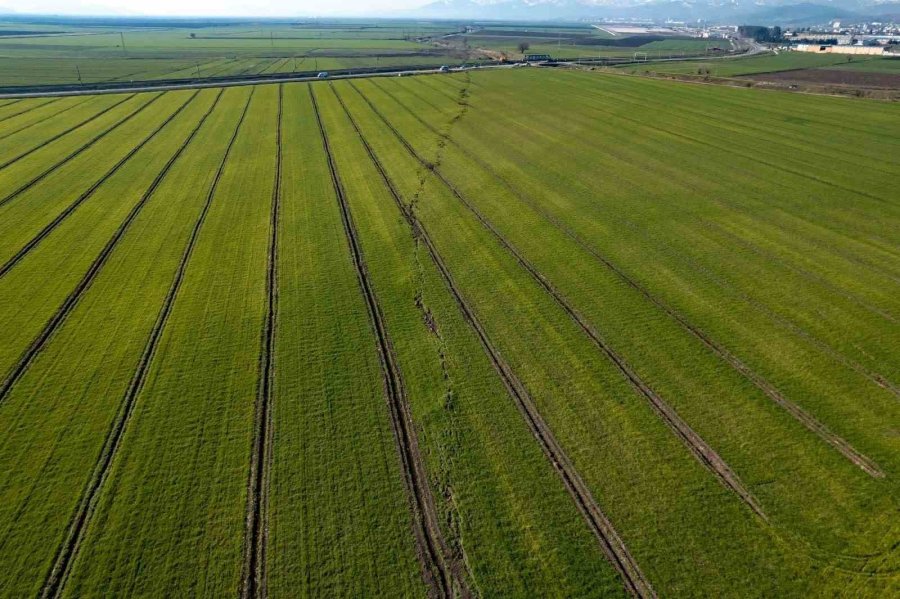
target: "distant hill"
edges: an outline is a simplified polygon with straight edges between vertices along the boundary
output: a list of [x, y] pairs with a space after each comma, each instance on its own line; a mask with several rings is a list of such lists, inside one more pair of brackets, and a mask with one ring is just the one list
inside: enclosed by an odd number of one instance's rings
[[569, 20], [589, 18], [652, 19], [669, 19], [693, 22], [700, 20], [715, 22], [750, 22], [768, 25], [807, 25], [827, 22], [834, 19], [866, 20], [895, 15], [900, 17], [900, 0], [885, 1], [871, 0], [833, 0], [825, 2], [794, 3], [789, 0], [438, 0], [409, 13], [415, 17], [466, 19], [517, 20]]

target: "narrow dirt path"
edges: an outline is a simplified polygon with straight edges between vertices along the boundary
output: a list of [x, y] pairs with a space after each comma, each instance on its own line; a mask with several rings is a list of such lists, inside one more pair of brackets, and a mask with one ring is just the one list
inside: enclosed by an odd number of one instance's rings
[[540, 415], [528, 391], [493, 345], [475, 314], [462, 295], [424, 226], [420, 223], [410, 207], [404, 203], [397, 189], [340, 97], [335, 91], [341, 105], [404, 218], [410, 227], [413, 235], [425, 244], [433, 261], [458, 305], [466, 321], [476, 334], [492, 364], [547, 458], [553, 466], [588, 525], [597, 538], [602, 551], [621, 576], [627, 591], [635, 597], [656, 597], [655, 593], [647, 579], [567, 456]]
[[6, 275], [10, 270], [45, 238], [111, 177], [129, 160], [159, 133], [186, 108], [195, 99], [199, 92], [195, 92], [192, 96], [146, 137], [132, 149], [68, 206], [8, 260], [0, 268], [0, 278]]
[[[81, 545], [85, 531], [93, 515], [101, 491], [106, 480], [113, 460], [130, 419], [138, 396], [145, 382], [147, 373], [166, 325], [201, 228], [204, 222], [228, 154], [228, 150], [213, 182], [205, 204], [193, 229], [172, 284], [161, 309], [123, 399], [122, 406], [108, 435], [102, 451], [70, 524], [66, 538], [58, 550], [44, 584], [41, 596], [47, 598], [60, 596]], [[169, 160], [151, 184], [138, 204], [143, 205], [152, 196], [171, 168], [188, 147], [218, 104], [221, 92], [182, 145]], [[243, 119], [243, 113], [232, 138], [232, 144]]]
[[391, 421], [404, 473], [404, 481], [414, 514], [414, 525], [419, 558], [423, 567], [423, 574], [431, 596], [438, 597], [471, 596], [465, 576], [464, 566], [454, 560], [440, 528], [432, 490], [429, 485], [399, 367], [396, 363], [393, 349], [374, 290], [371, 284], [354, 223], [312, 88], [308, 87], [330, 172], [333, 186], [339, 205], [345, 232], [359, 282], [368, 310], [375, 334], [382, 368]]
[[268, 538], [268, 510], [269, 488], [272, 454], [273, 430], [275, 350], [278, 304], [278, 236], [280, 217], [282, 166], [283, 85], [279, 85], [276, 130], [276, 165], [273, 185], [266, 286], [267, 290], [267, 311], [262, 336], [254, 445], [252, 450], [247, 509], [247, 528], [245, 534], [245, 548], [243, 578], [241, 597], [245, 599], [267, 597], [267, 585], [266, 554]]
[[669, 404], [645, 383], [634, 370], [603, 338], [599, 333], [537, 269], [531, 264], [469, 200], [442, 174], [436, 165], [429, 165], [399, 132], [365, 96], [360, 93], [362, 97], [412, 156], [433, 173], [519, 263], [531, 276], [557, 303], [614, 365], [637, 393], [645, 398], [653, 409], [664, 422], [701, 463], [740, 498], [758, 516], [767, 521], [767, 517], [756, 499], [732, 469], [705, 440], [686, 423]]

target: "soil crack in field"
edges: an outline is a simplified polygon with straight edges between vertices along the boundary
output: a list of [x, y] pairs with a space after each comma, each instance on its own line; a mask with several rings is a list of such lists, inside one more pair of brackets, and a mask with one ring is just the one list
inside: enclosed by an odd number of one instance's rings
[[[511, 193], [572, 240], [625, 283], [647, 299], [680, 325], [686, 331], [693, 335], [711, 351], [757, 387], [771, 400], [781, 407], [808, 429], [834, 448], [850, 461], [871, 476], [878, 478], [885, 477], [884, 473], [873, 460], [858, 451], [848, 442], [836, 434], [797, 404], [788, 399], [772, 384], [748, 366], [740, 359], [677, 311], [638, 282], [585, 241], [582, 237], [537, 203], [517, 190], [488, 163], [448, 136], [447, 140], [472, 160], [487, 171]], [[432, 126], [387, 91], [382, 90], [427, 128], [438, 134]]]
[[[422, 241], [428, 249], [434, 263], [458, 305], [464, 318], [475, 333], [493, 366], [540, 446], [545, 456], [554, 468], [600, 545], [601, 550], [623, 579], [626, 590], [633, 596], [647, 598], [656, 596], [650, 583], [599, 505], [540, 414], [528, 391], [493, 345], [475, 314], [461, 293], [427, 231], [408, 206], [403, 201], [393, 182], [370, 146], [347, 108], [341, 101], [343, 107], [374, 165], [416, 238]], [[354, 87], [357, 92], [368, 103], [367, 99]]]
[[[538, 271], [481, 213], [436, 167], [432, 172], [475, 217], [557, 303], [607, 357], [626, 379], [636, 392], [644, 397], [657, 414], [702, 464], [730, 489], [755, 513], [766, 522], [768, 519], [757, 500], [723, 458], [697, 433], [686, 423], [670, 405], [645, 383], [631, 367], [580, 314], [543, 274]], [[426, 164], [423, 159], [391, 123], [363, 96], [372, 109], [393, 133], [410, 154], [422, 164]]]
[[[167, 295], [123, 400], [122, 407], [108, 435], [102, 451], [76, 511], [70, 524], [66, 538], [58, 551], [44, 585], [41, 596], [45, 598], [60, 596], [79, 550], [87, 527], [93, 514], [102, 489], [134, 408], [137, 397], [142, 389], [151, 363], [164, 330], [200, 230], [202, 226], [221, 173], [221, 166], [207, 197], [207, 202], [197, 220], [172, 285]], [[189, 145], [218, 104], [222, 91], [177, 151], [168, 161], [149, 187], [141, 201], [145, 202], [155, 191], [171, 168]], [[238, 127], [243, 120], [242, 114]]]
[[362, 293], [364, 297], [376, 338], [383, 374], [391, 421], [404, 473], [404, 481], [414, 514], [414, 525], [419, 557], [423, 567], [423, 573], [431, 595], [436, 597], [471, 596], [462, 568], [452, 560], [437, 518], [433, 495], [428, 482], [400, 372], [375, 293], [370, 281], [350, 209], [347, 202], [315, 96], [310, 85], [309, 92], [325, 152], [333, 186], [338, 202], [345, 232]]

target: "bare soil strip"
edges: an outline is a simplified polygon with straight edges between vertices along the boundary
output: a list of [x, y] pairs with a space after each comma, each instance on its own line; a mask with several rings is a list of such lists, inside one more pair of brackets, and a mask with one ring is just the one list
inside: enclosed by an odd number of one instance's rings
[[[66, 538], [58, 549], [51, 569], [48, 573], [41, 596], [47, 598], [60, 596], [79, 550], [86, 530], [95, 510], [98, 499], [131, 416], [138, 396], [146, 379], [146, 375], [167, 322], [199, 234], [210, 206], [228, 154], [227, 150], [207, 196], [205, 204], [195, 224], [171, 287], [166, 297], [125, 395], [119, 412], [107, 437], [100, 455], [70, 523]], [[176, 152], [168, 161], [140, 200], [139, 205], [143, 205], [154, 193], [170, 169], [184, 152], [218, 104], [222, 91]], [[232, 144], [249, 105], [249, 99], [231, 141]]]
[[[535, 201], [517, 190], [488, 163], [448, 136], [442, 136], [487, 171], [511, 193], [571, 239], [629, 286], [638, 292], [674, 320], [685, 330], [694, 336], [715, 354], [752, 383], [803, 425], [833, 447], [853, 463], [871, 476], [881, 478], [885, 476], [875, 462], [858, 451], [844, 439], [832, 432], [823, 424], [797, 404], [789, 400], [772, 384], [753, 370], [676, 310], [628, 275], [575, 232]], [[436, 135], [441, 135], [436, 129], [412, 111], [390, 93], [382, 88], [385, 93]]]
[[368, 277], [367, 269], [352, 218], [313, 91], [308, 87], [319, 128], [348, 243], [376, 337], [391, 421], [404, 473], [404, 481], [412, 510], [418, 557], [423, 568], [423, 576], [432, 597], [471, 596], [462, 565], [455, 562], [442, 535], [432, 493], [425, 470], [400, 371], [395, 361], [394, 353], [375, 294]]
[[478, 337], [484, 350], [546, 456], [557, 472], [576, 505], [597, 539], [604, 554], [622, 577], [626, 589], [632, 596], [645, 598], [656, 597], [655, 592], [609, 520], [596, 501], [538, 411], [528, 391], [493, 345], [475, 314], [462, 295], [426, 230], [408, 205], [404, 203], [395, 185], [363, 135], [352, 116], [338, 95], [340, 102], [372, 161], [415, 237], [424, 243], [467, 322]]
[[0, 165], [0, 170], [2, 170], [53, 142], [73, 131], [95, 120], [125, 102], [133, 98], [137, 94], [130, 94], [121, 100], [98, 112], [84, 120], [58, 133], [42, 143], [8, 160]]
[[700, 462], [749, 506], [751, 510], [764, 520], [768, 519], [760, 505], [736, 474], [718, 453], [678, 415], [676, 411], [645, 383], [623, 358], [618, 354], [547, 279], [479, 212], [439, 170], [437, 166], [426, 161], [415, 150], [370, 102], [366, 101], [412, 156], [425, 168], [429, 169], [479, 221], [557, 303], [609, 359], [637, 392], [645, 398], [658, 415]]
[[272, 458], [275, 349], [278, 303], [278, 233], [279, 229], [282, 175], [282, 145], [283, 85], [279, 85], [276, 133], [276, 165], [273, 185], [267, 275], [267, 313], [262, 336], [254, 445], [252, 451], [248, 495], [243, 578], [241, 596], [245, 599], [267, 597], [266, 554], [268, 538], [268, 512], [269, 482]]
[[[6, 204], [35, 185], [61, 167], [91, 147], [120, 126], [136, 116], [159, 99], [162, 95], [158, 95], [139, 107], [95, 136], [87, 142], [48, 168], [1, 199], [0, 200], [0, 207]], [[27, 152], [19, 157], [22, 157], [44, 146], [39, 146]], [[52, 139], [61, 138], [60, 134]], [[96, 118], [99, 114], [93, 117], [89, 120]]]
[[109, 170], [67, 207], [51, 222], [47, 225], [4, 264], [0, 268], [0, 279], [4, 276], [23, 258], [81, 205], [86, 200], [123, 166], [126, 162], [146, 145], [174, 119], [195, 99], [199, 92], [198, 90], [162, 123], [137, 145], [133, 148]]
[[[0, 136], [0, 141], [22, 131], [41, 124], [48, 120], [75, 108], [86, 102], [89, 98], [86, 97], [81, 101], [70, 105], [58, 111], [48, 115], [38, 120], [7, 132]], [[44, 106], [50, 102], [37, 106], [37, 108]]]

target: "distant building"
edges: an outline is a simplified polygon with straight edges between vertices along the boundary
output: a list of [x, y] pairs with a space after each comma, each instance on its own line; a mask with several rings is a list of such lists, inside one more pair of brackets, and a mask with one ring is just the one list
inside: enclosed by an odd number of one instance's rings
[[874, 55], [879, 56], [884, 55], [885, 48], [880, 46], [858, 46], [806, 44], [798, 44], [795, 48], [796, 51], [816, 53], [848, 54], [857, 55]]

